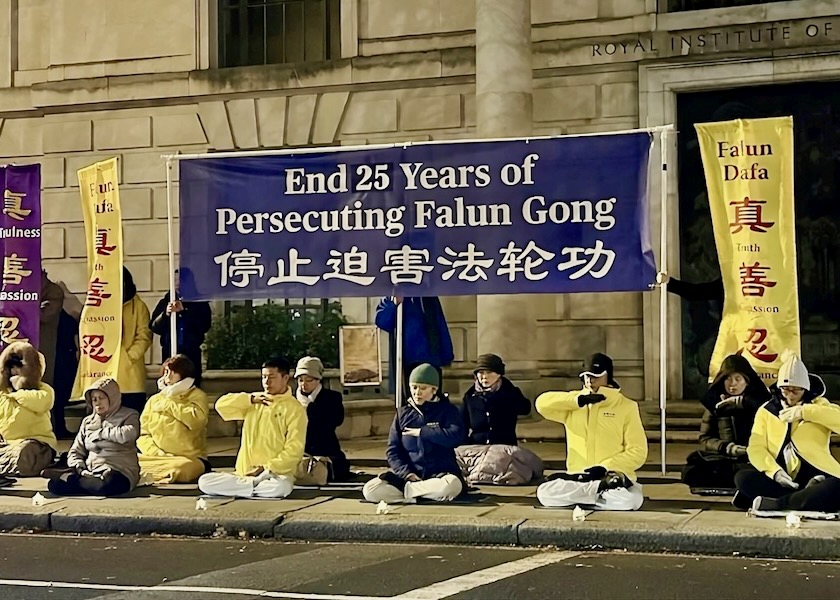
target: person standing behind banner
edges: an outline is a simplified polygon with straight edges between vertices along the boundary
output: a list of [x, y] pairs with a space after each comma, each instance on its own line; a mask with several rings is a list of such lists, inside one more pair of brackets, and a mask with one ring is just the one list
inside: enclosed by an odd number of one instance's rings
[[397, 297], [382, 298], [376, 310], [375, 323], [381, 329], [389, 333], [389, 370], [390, 392], [396, 392], [396, 338], [397, 304], [403, 303], [403, 325], [402, 329], [403, 353], [403, 393], [408, 397], [408, 378], [414, 368], [424, 363], [432, 365], [438, 372], [442, 386], [442, 367], [449, 366], [454, 358], [453, 345], [441, 304], [437, 297]]
[[38, 349], [45, 358], [45, 371], [41, 381], [51, 386], [53, 385], [56, 356], [57, 331], [64, 298], [64, 294], [61, 288], [49, 279], [46, 271], [41, 269], [40, 315], [40, 324], [39, 345]]
[[153, 311], [149, 325], [152, 332], [160, 336], [163, 362], [171, 356], [170, 318], [174, 314], [176, 319], [177, 352], [190, 358], [195, 368], [194, 380], [197, 387], [201, 386], [202, 356], [201, 346], [211, 326], [212, 313], [209, 302], [181, 302], [181, 291], [195, 288], [192, 271], [186, 268], [176, 270], [176, 294], [174, 302], [170, 302], [169, 291], [160, 299]]
[[152, 334], [148, 326], [150, 319], [149, 311], [145, 304], [137, 295], [137, 291], [130, 271], [123, 266], [122, 346], [117, 381], [122, 393], [121, 404], [140, 413], [143, 409], [146, 401], [146, 373], [145, 354], [151, 344]]
[[55, 393], [55, 400], [52, 411], [52, 421], [55, 434], [58, 439], [74, 439], [74, 434], [67, 429], [64, 414], [65, 409], [71, 397], [75, 379], [77, 375], [79, 360], [79, 321], [83, 307], [80, 301], [69, 290], [63, 282], [59, 281], [57, 285], [61, 288], [64, 294], [63, 306], [59, 318], [56, 345], [54, 380], [53, 386]]

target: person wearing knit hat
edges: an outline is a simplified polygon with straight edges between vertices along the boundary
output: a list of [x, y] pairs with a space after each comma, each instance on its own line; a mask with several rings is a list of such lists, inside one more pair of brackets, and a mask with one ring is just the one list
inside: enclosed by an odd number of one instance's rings
[[611, 358], [598, 352], [587, 360], [580, 375], [584, 385], [582, 390], [567, 392], [546, 392], [536, 399], [536, 410], [547, 419], [561, 423], [566, 427], [567, 453], [567, 471], [556, 475], [537, 488], [537, 497], [544, 506], [559, 507], [582, 505], [602, 510], [639, 510], [644, 499], [641, 485], [637, 482], [635, 472], [645, 464], [648, 452], [647, 441], [641, 419], [638, 404], [622, 394], [613, 377], [613, 364]]
[[[469, 483], [523, 484], [542, 475], [542, 460], [527, 449], [517, 447], [516, 425], [518, 417], [528, 415], [531, 410], [531, 403], [523, 394], [505, 375], [505, 364], [500, 356], [493, 354], [483, 354], [478, 357], [473, 373], [474, 377], [473, 386], [466, 391], [461, 407], [461, 412], [467, 434], [466, 444], [455, 451]], [[517, 452], [519, 460], [512, 461], [507, 459], [513, 452]]]
[[399, 408], [390, 429], [386, 457], [390, 470], [367, 482], [363, 489], [364, 498], [369, 502], [404, 503], [413, 503], [419, 500], [450, 501], [460, 495], [465, 488], [454, 450], [464, 439], [464, 430], [460, 414], [444, 395], [438, 394], [440, 379], [437, 369], [432, 364], [424, 363], [414, 368], [409, 377], [410, 399], [408, 405]]
[[747, 509], [759, 516], [772, 516], [792, 510], [831, 513], [840, 512], [840, 463], [831, 454], [829, 445], [831, 433], [840, 433], [840, 407], [823, 398], [826, 389], [823, 379], [810, 373], [797, 355], [790, 354], [785, 357], [778, 374], [778, 382], [771, 387], [772, 398], [761, 407], [756, 416], [747, 451], [751, 467], [738, 472], [735, 477], [738, 491], [732, 502], [738, 508]]
[[748, 466], [747, 448], [756, 412], [771, 396], [758, 374], [745, 357], [739, 354], [734, 354], [725, 358], [717, 375], [701, 401], [704, 408], [699, 439], [701, 448], [687, 456], [687, 463], [682, 472], [682, 481], [689, 486], [691, 493], [701, 495], [733, 495], [735, 491], [734, 477], [738, 471]]
[[328, 481], [344, 481], [350, 476], [350, 465], [340, 446], [336, 431], [343, 423], [345, 416], [341, 392], [324, 388], [322, 384], [324, 373], [324, 366], [320, 358], [306, 355], [298, 361], [294, 374], [297, 383], [296, 398], [306, 410], [308, 418], [304, 461], [309, 461], [309, 457], [324, 457], [329, 459]]

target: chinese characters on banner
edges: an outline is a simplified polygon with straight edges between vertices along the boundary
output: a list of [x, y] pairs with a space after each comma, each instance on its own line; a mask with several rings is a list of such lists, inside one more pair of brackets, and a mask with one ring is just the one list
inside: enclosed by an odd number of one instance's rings
[[195, 289], [181, 289], [186, 300], [302, 297], [547, 293], [648, 290], [656, 275], [648, 231], [647, 179], [652, 135], [644, 131], [609, 136], [415, 145], [403, 147], [290, 155], [186, 160], [180, 163], [180, 266], [194, 274]]
[[80, 364], [73, 397], [80, 397], [83, 391], [98, 378], [105, 376], [116, 378], [118, 373], [122, 342], [123, 266], [123, 244], [118, 184], [118, 164], [116, 158], [94, 164], [78, 171], [87, 245], [88, 287], [80, 322]]
[[716, 374], [724, 358], [738, 352], [748, 359], [768, 385], [775, 379], [785, 350], [800, 353], [793, 182], [793, 121], [790, 117], [696, 124], [700, 141], [717, 249], [725, 291], [724, 313], [710, 367], [710, 378]]
[[0, 244], [3, 258], [2, 273], [2, 287], [0, 291], [0, 350], [9, 344], [18, 341], [28, 342], [37, 347], [39, 342], [41, 275], [41, 217], [40, 194], [40, 165], [0, 166], [0, 174], [3, 180], [2, 215], [0, 222]]

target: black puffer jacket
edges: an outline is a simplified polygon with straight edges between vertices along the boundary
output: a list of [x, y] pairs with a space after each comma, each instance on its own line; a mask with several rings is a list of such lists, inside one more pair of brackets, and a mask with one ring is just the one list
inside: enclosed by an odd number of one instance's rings
[[466, 444], [494, 444], [517, 445], [516, 425], [518, 416], [529, 415], [531, 408], [531, 403], [511, 381], [502, 376], [500, 389], [492, 393], [477, 391], [474, 386], [466, 392], [462, 403], [461, 412], [468, 438]]

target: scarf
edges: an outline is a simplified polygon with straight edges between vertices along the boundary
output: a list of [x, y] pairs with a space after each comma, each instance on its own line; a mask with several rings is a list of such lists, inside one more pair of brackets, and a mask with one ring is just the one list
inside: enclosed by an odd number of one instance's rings
[[322, 390], [322, 385], [319, 383], [311, 393], [307, 395], [303, 392], [302, 387], [299, 386], [296, 391], [296, 398], [304, 408], [307, 408], [309, 404], [315, 400], [318, 394]]
[[474, 388], [477, 393], [484, 395], [493, 393], [498, 392], [501, 387], [503, 380], [501, 376], [493, 385], [487, 388], [482, 387], [479, 381], [476, 379], [474, 383]]
[[188, 377], [181, 380], [171, 385], [166, 385], [161, 377], [158, 381], [158, 387], [162, 395], [169, 397], [179, 396], [185, 393], [194, 386], [195, 381], [194, 378]]

